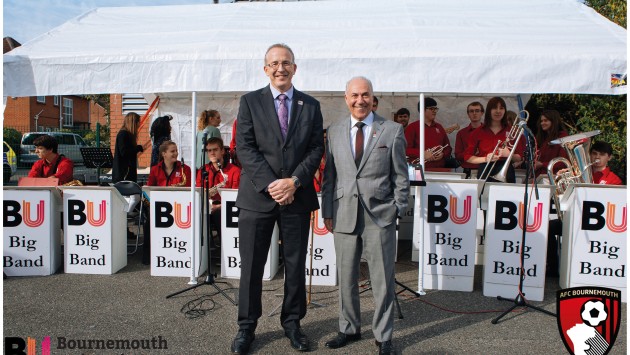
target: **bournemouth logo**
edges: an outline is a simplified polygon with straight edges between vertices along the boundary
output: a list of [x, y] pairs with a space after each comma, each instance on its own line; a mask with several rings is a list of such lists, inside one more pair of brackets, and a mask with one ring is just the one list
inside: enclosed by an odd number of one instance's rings
[[608, 353], [612, 347], [618, 334], [621, 317], [621, 291], [607, 288], [595, 287], [580, 287], [576, 288], [562, 289], [557, 292], [558, 327], [561, 337], [567, 349], [572, 355], [589, 354], [603, 355]]

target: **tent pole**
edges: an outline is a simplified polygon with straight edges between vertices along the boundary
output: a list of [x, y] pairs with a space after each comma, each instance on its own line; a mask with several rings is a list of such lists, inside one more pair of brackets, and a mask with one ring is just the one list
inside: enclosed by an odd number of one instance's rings
[[[195, 119], [196, 117], [197, 95], [196, 91], [193, 91], [191, 101], [192, 101], [191, 114], [192, 119], [191, 130], [192, 133], [191, 138], [191, 162], [190, 160], [191, 175], [190, 179], [191, 183], [191, 254], [191, 277], [188, 283], [190, 285], [197, 285], [195, 255], [195, 240], [197, 223], [196, 219], [197, 215], [197, 205], [195, 202], [196, 174], [196, 128]], [[201, 238], [203, 238], [201, 231], [200, 232]]]
[[[421, 186], [415, 186], [414, 220], [414, 234], [418, 236], [418, 247], [419, 253], [418, 257], [419, 263], [418, 292], [421, 296], [426, 294], [423, 288], [424, 249], [424, 216], [422, 212], [422, 193]], [[424, 113], [425, 109], [424, 100], [424, 93], [420, 93], [419, 98], [419, 163], [421, 164], [423, 172], [425, 167], [424, 159], [425, 143], [424, 135], [425, 129], [424, 121], [425, 117]]]

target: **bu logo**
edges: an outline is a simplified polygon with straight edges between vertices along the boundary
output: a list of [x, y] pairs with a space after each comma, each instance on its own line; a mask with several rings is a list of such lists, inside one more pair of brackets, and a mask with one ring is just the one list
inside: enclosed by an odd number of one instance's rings
[[190, 228], [192, 223], [191, 209], [191, 205], [189, 202], [186, 208], [186, 220], [183, 220], [182, 215], [183, 205], [175, 201], [173, 206], [170, 202], [162, 201], [155, 201], [155, 219], [156, 217], [155, 226], [157, 228], [170, 228], [174, 224], [181, 229], [186, 229]]
[[[94, 227], [99, 227], [105, 224], [107, 217], [107, 205], [106, 200], [101, 200], [98, 209], [98, 218], [95, 217], [95, 213], [94, 202], [87, 200], [87, 208], [85, 203], [81, 200], [68, 199], [68, 212], [68, 225], [82, 225], [87, 222]], [[87, 210], [87, 214], [83, 211]]]
[[557, 321], [559, 332], [567, 350], [572, 354], [607, 354], [614, 344], [620, 327], [621, 313], [621, 291], [613, 289], [597, 287], [576, 287], [557, 291], [557, 306], [558, 314]]
[[[5, 337], [5, 355], [37, 355], [37, 342], [35, 338], [29, 337], [25, 340], [20, 337]], [[41, 355], [50, 355], [51, 341], [50, 337], [46, 336], [41, 343]]]
[[593, 201], [583, 201], [583, 208], [581, 226], [582, 230], [593, 230], [595, 231], [603, 229], [605, 225], [612, 233], [625, 233], [627, 229], [627, 204], [622, 207], [620, 216], [621, 222], [617, 221], [617, 217], [619, 214], [617, 211], [617, 205], [612, 203], [607, 203], [605, 207], [601, 202]]
[[[495, 218], [494, 218], [496, 230], [512, 230], [518, 226], [523, 230], [524, 223], [525, 209], [523, 204], [519, 202], [518, 211], [516, 204], [510, 201], [503, 201], [497, 200], [496, 205]], [[528, 232], [535, 232], [541, 227], [542, 223], [543, 203], [539, 202], [534, 208], [533, 219], [526, 227]]]
[[[35, 207], [35, 218], [32, 218], [31, 203], [23, 200], [21, 205], [18, 201], [4, 200], [3, 211], [3, 227], [16, 227], [23, 222], [27, 226], [32, 228], [41, 226], [43, 224], [45, 217], [45, 209], [44, 200], [40, 200]], [[23, 212], [21, 215], [20, 213], [23, 206]]]
[[[444, 223], [450, 218], [453, 223], [458, 224], [465, 224], [470, 220], [471, 216], [472, 196], [467, 196], [465, 197], [462, 210], [461, 215], [458, 215], [458, 197], [450, 195], [448, 200], [443, 195], [428, 195], [427, 200], [428, 198], [427, 213], [428, 213], [427, 220], [428, 223]], [[446, 205], [450, 205], [448, 210]]]
[[317, 210], [313, 212], [311, 222], [311, 227], [313, 230], [314, 235], [318, 235], [320, 236], [328, 234], [328, 230], [323, 225], [319, 225], [319, 210]]

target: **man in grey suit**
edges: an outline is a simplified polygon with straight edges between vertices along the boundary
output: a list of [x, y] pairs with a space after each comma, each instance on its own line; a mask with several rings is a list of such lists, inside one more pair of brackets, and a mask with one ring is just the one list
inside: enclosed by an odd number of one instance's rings
[[392, 342], [395, 291], [394, 266], [396, 245], [395, 230], [397, 217], [401, 217], [408, 205], [409, 183], [405, 152], [406, 144], [403, 127], [397, 123], [386, 120], [372, 112], [373, 89], [370, 81], [363, 77], [355, 77], [346, 84], [345, 99], [352, 116], [333, 123], [328, 129], [327, 160], [322, 191], [322, 214], [326, 228], [334, 233], [340, 302], [339, 334], [324, 344], [330, 348], [338, 348], [361, 338], [361, 326], [358, 282], [360, 261], [362, 254], [368, 262], [375, 307], [372, 328], [381, 355], [395, 353]]
[[266, 51], [264, 71], [270, 80], [270, 85], [241, 97], [237, 121], [236, 143], [238, 156], [242, 166], [241, 176], [236, 205], [239, 209], [239, 252], [241, 259], [241, 271], [238, 310], [238, 320], [239, 330], [231, 346], [231, 352], [241, 354], [247, 353], [253, 340], [257, 322], [262, 313], [261, 297], [264, 268], [275, 223], [279, 226], [285, 272], [284, 295], [280, 320], [292, 347], [299, 351], [309, 351], [308, 338], [301, 332], [300, 321], [306, 314], [305, 268], [311, 212], [318, 209], [319, 205], [313, 183], [313, 178], [323, 154], [323, 121], [319, 101], [295, 89], [292, 85], [292, 78], [297, 68], [292, 50], [286, 44], [274, 44]]

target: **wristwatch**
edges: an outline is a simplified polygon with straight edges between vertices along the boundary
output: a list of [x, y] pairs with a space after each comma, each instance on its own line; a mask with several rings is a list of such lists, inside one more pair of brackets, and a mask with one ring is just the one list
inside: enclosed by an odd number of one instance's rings
[[300, 187], [301, 185], [301, 183], [298, 177], [296, 176], [292, 176], [292, 181], [293, 179], [294, 186], [296, 189]]

